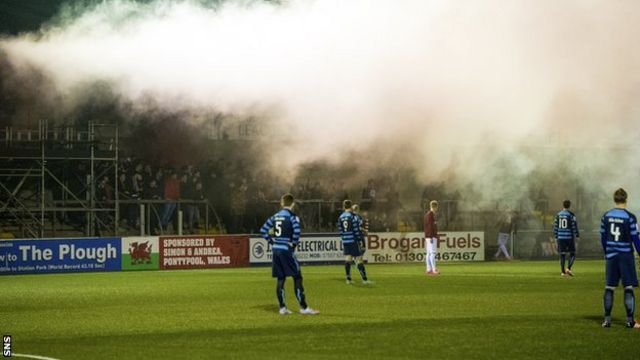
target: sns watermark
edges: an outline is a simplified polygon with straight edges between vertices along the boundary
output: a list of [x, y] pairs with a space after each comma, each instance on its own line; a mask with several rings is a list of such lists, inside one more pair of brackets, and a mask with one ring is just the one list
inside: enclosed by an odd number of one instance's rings
[[12, 355], [12, 347], [11, 349], [12, 343], [12, 339], [11, 335], [3, 335], [3, 357], [11, 357]]

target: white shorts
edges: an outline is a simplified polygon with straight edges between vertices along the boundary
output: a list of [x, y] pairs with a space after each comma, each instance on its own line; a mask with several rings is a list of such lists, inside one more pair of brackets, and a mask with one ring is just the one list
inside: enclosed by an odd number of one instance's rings
[[425, 240], [425, 244], [426, 252], [429, 253], [435, 253], [437, 250], [437, 239], [435, 238], [426, 238]]

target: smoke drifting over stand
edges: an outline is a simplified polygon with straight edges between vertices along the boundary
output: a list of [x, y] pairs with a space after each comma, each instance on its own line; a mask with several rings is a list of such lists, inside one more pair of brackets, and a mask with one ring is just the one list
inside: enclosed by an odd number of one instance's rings
[[15, 72], [30, 73], [34, 68], [50, 81], [49, 94], [72, 105], [85, 85], [98, 81], [109, 85], [113, 93], [142, 112], [150, 97], [156, 106], [169, 112], [196, 111], [261, 114], [269, 144], [264, 151], [274, 156], [274, 165], [292, 172], [303, 164], [319, 161], [337, 165], [356, 161], [363, 172], [409, 168], [419, 182], [446, 181], [449, 187], [480, 204], [521, 199], [534, 189], [547, 188], [548, 195], [573, 196], [576, 186], [608, 195], [617, 186], [627, 187], [632, 197], [640, 199], [637, 123], [640, 118], [640, 47], [636, 46], [640, 30], [640, 3], [634, 1], [535, 0], [502, 1], [354, 0], [296, 1], [275, 3], [228, 1], [214, 7], [195, 2], [155, 1], [143, 4], [126, 1], [112, 1], [86, 8], [72, 7], [37, 33], [2, 39], [0, 46]]

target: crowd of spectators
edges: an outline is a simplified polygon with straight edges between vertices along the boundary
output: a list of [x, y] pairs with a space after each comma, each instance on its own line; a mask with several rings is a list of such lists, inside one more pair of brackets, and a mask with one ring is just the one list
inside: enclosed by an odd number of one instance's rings
[[[188, 234], [202, 231], [206, 222], [220, 231], [230, 233], [256, 233], [266, 218], [279, 207], [279, 197], [288, 191], [296, 195], [298, 212], [306, 232], [335, 231], [343, 200], [348, 198], [359, 204], [373, 231], [396, 231], [410, 223], [418, 230], [421, 217], [415, 203], [403, 205], [398, 189], [399, 180], [397, 176], [383, 175], [373, 178], [343, 178], [329, 171], [299, 171], [296, 177], [284, 178], [265, 171], [256, 171], [255, 164], [223, 158], [187, 165], [161, 165], [133, 157], [124, 157], [119, 160], [116, 173], [112, 162], [98, 162], [94, 163], [95, 189], [95, 207], [104, 211], [96, 211], [96, 230], [99, 235], [103, 229], [108, 234], [115, 224], [114, 204], [117, 192], [119, 201], [118, 222], [121, 233], [136, 233], [140, 228], [140, 204], [146, 204], [145, 222], [153, 234], [170, 233], [177, 231], [178, 209], [183, 213], [183, 232]], [[86, 200], [90, 199], [90, 183], [91, 165], [89, 161], [58, 162], [50, 171], [70, 190], [62, 192], [57, 182], [48, 182], [52, 187], [44, 194], [47, 205], [68, 208], [76, 207], [79, 211], [60, 211], [55, 214], [57, 222], [85, 231], [87, 224]], [[10, 188], [18, 187], [19, 178], [15, 178], [16, 184], [5, 184]], [[38, 206], [39, 202], [34, 196], [31, 206]], [[35, 183], [24, 187], [39, 189]], [[429, 188], [428, 193], [438, 195], [437, 191]], [[10, 164], [17, 167], [21, 164]]]
[[[292, 192], [298, 200], [297, 210], [306, 229], [314, 231], [334, 231], [337, 217], [341, 211], [342, 200], [349, 198], [361, 204], [361, 210], [369, 217], [372, 230], [396, 230], [403, 207], [396, 186], [397, 180], [391, 177], [369, 178], [360, 190], [349, 189], [339, 180], [320, 181], [302, 173], [289, 183], [264, 172], [255, 173], [248, 170], [248, 166], [243, 161], [230, 162], [223, 159], [179, 167], [167, 166], [155, 166], [134, 158], [125, 158], [119, 164], [117, 189], [121, 203], [120, 212], [120, 225], [133, 230], [139, 227], [139, 212], [136, 200], [157, 200], [151, 202], [151, 228], [154, 233], [166, 232], [172, 226], [174, 231], [178, 206], [183, 212], [183, 228], [186, 233], [195, 232], [203, 225], [203, 206], [210, 206], [212, 226], [222, 226], [220, 230], [232, 233], [247, 233], [256, 232], [265, 220], [278, 206], [278, 200], [283, 193]], [[115, 199], [114, 176], [103, 175], [98, 182], [96, 196], [99, 203], [106, 206]]]
[[132, 158], [127, 158], [119, 163], [116, 185], [110, 175], [101, 175], [96, 188], [96, 197], [100, 205], [107, 207], [115, 200], [115, 194], [116, 188], [121, 202], [120, 213], [120, 223], [124, 228], [135, 229], [140, 226], [140, 213], [137, 200], [145, 200], [149, 205], [150, 212], [149, 217], [152, 233], [159, 233], [167, 230], [171, 225], [175, 231], [176, 214], [178, 209], [183, 211], [183, 226], [186, 233], [196, 232], [201, 225], [202, 201], [206, 199], [201, 172], [195, 166], [184, 166], [179, 168], [169, 167], [156, 167]]

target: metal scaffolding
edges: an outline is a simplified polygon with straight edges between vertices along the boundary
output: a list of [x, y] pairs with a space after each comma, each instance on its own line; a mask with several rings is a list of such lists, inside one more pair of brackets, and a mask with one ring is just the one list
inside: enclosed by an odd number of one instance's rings
[[[26, 238], [41, 238], [60, 235], [67, 236], [79, 235], [90, 236], [117, 235], [118, 231], [118, 129], [117, 124], [88, 123], [86, 129], [63, 125], [49, 126], [48, 121], [40, 121], [37, 129], [22, 129], [7, 127], [0, 129], [0, 225], [4, 230]], [[112, 199], [106, 200], [96, 196], [97, 182], [102, 178], [106, 183], [113, 181]]]

